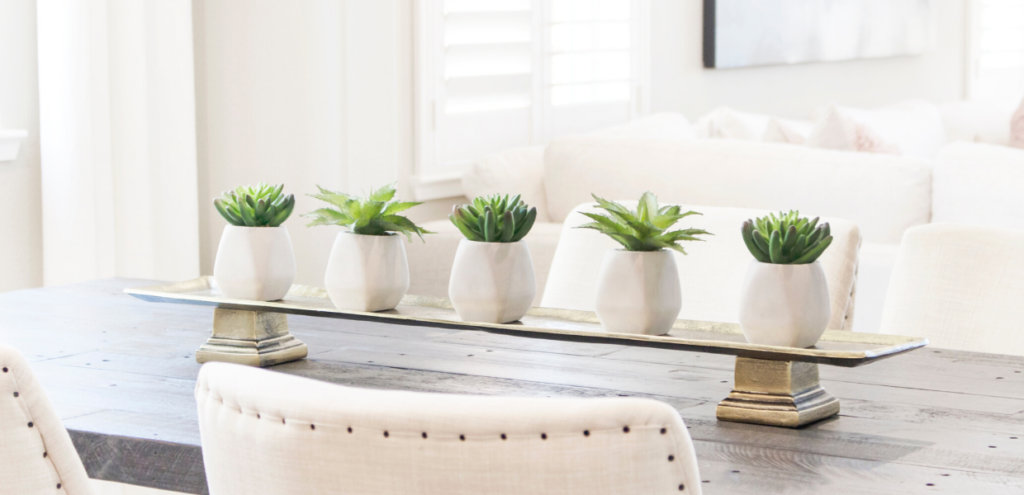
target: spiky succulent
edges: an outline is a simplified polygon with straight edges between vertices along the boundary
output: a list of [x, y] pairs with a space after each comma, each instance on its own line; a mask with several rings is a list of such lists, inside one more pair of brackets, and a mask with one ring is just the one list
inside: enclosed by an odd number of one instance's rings
[[468, 240], [482, 242], [502, 242], [506, 243], [517, 242], [527, 235], [536, 220], [537, 212], [535, 207], [530, 207], [520, 199], [520, 194], [513, 197], [496, 195], [476, 197], [470, 204], [453, 207], [453, 211], [449, 218], [452, 222]]
[[669, 206], [659, 207], [656, 196], [650, 192], [645, 192], [640, 199], [637, 210], [631, 210], [616, 202], [603, 199], [592, 194], [599, 207], [609, 213], [603, 214], [580, 212], [595, 221], [576, 227], [596, 230], [607, 235], [624, 246], [627, 251], [658, 251], [664, 249], [670, 249], [686, 254], [679, 241], [701, 241], [696, 235], [714, 235], [702, 229], [687, 229], [666, 231], [681, 219], [688, 216], [701, 213], [693, 211], [682, 213], [679, 206]]
[[271, 186], [262, 182], [254, 186], [240, 186], [230, 192], [223, 192], [222, 196], [213, 200], [215, 208], [229, 223], [236, 226], [257, 227], [276, 227], [282, 224], [290, 215], [294, 209], [295, 199], [292, 194], [282, 195], [283, 185]]
[[347, 226], [352, 233], [363, 235], [387, 235], [392, 232], [404, 234], [411, 242], [411, 234], [416, 234], [423, 240], [422, 234], [433, 233], [418, 226], [404, 216], [397, 214], [422, 203], [393, 201], [396, 191], [393, 183], [372, 191], [365, 197], [356, 197], [343, 193], [331, 191], [317, 185], [320, 193], [308, 195], [328, 203], [332, 206], [318, 209], [303, 216], [314, 220], [306, 226], [329, 225]]
[[742, 228], [743, 239], [752, 255], [761, 263], [786, 264], [810, 264], [819, 258], [832, 241], [829, 224], [826, 222], [819, 225], [817, 217], [812, 220], [800, 216], [798, 211], [793, 210], [788, 213], [779, 212], [778, 216], [773, 214], [744, 222]]

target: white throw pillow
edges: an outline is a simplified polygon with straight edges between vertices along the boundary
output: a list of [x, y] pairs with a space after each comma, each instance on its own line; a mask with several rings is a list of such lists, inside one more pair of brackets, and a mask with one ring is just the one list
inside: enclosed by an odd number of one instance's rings
[[588, 136], [608, 138], [645, 138], [690, 141], [697, 139], [697, 135], [692, 125], [683, 115], [676, 113], [660, 113], [638, 119], [628, 123], [599, 130], [586, 134]]
[[1012, 117], [1010, 126], [1011, 128], [1010, 145], [1017, 148], [1024, 148], [1024, 101], [1023, 99], [1020, 106]]
[[1015, 100], [966, 100], [946, 102], [938, 105], [945, 127], [947, 142], [963, 141], [967, 142], [995, 144], [1008, 146], [1010, 141], [1010, 122], [1019, 102]]
[[809, 121], [799, 121], [776, 118], [772, 117], [768, 123], [761, 141], [770, 142], [777, 142], [803, 145], [814, 127], [814, 123]]
[[889, 153], [932, 159], [941, 147], [945, 145], [945, 130], [941, 114], [935, 104], [922, 100], [908, 100], [889, 106], [871, 109], [860, 109], [832, 104], [817, 111], [815, 120], [817, 124], [806, 142], [807, 146], [832, 149]]
[[902, 154], [898, 146], [882, 138], [874, 131], [862, 122], [858, 122], [836, 105], [831, 105], [826, 113], [818, 122], [804, 143], [810, 147], [837, 150], [863, 152], [895, 154]]
[[698, 120], [697, 129], [697, 134], [699, 138], [749, 140], [758, 141], [763, 137], [771, 116], [759, 114], [739, 112], [729, 107], [719, 107]]

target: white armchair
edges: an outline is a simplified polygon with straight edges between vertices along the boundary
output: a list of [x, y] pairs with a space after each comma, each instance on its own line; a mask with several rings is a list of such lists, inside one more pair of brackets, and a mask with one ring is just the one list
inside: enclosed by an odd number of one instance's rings
[[[679, 318], [703, 321], [737, 322], [740, 294], [747, 267], [753, 259], [742, 239], [741, 226], [744, 220], [768, 214], [763, 210], [682, 205], [683, 211], [694, 210], [703, 214], [686, 217], [678, 223], [679, 228], [702, 228], [714, 234], [702, 242], [684, 242], [684, 247], [689, 255], [675, 254], [679, 271], [683, 305]], [[592, 230], [574, 228], [590, 220], [578, 211], [599, 212], [591, 202], [576, 207], [567, 217], [561, 239], [556, 249], [542, 303], [546, 307], [593, 311], [599, 270], [605, 251], [621, 247], [608, 237]], [[831, 318], [828, 328], [840, 330], [850, 328], [852, 324], [855, 286], [861, 237], [857, 226], [842, 219], [822, 218], [821, 222], [828, 221], [834, 240], [820, 259], [827, 278], [831, 302]], [[638, 201], [621, 201], [625, 206], [635, 209]]]
[[0, 344], [0, 428], [0, 492], [7, 494], [29, 495], [44, 494], [89, 495], [93, 493], [88, 476], [71, 440], [48, 399], [23, 357], [13, 348]]
[[882, 322], [882, 333], [926, 337], [934, 347], [1004, 354], [1024, 355], [1024, 333], [1019, 329], [1024, 316], [1024, 261], [1020, 254], [1024, 239], [1024, 231], [951, 224], [931, 224], [908, 230], [901, 245], [886, 299]]
[[201, 370], [196, 390], [205, 467], [211, 495], [348, 494], [401, 495], [551, 494], [567, 495], [701, 493], [701, 485], [692, 442], [678, 413], [667, 404], [645, 399], [546, 399], [449, 395], [351, 388], [239, 365], [209, 363]]

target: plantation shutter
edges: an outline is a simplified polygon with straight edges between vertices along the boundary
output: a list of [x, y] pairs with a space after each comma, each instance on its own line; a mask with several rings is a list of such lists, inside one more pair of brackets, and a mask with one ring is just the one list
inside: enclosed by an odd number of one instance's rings
[[970, 97], [980, 99], [1012, 99], [1019, 100], [1024, 94], [1024, 0], [975, 0], [972, 12], [972, 72]]
[[[468, 166], [485, 154], [517, 147], [543, 144], [552, 138], [568, 133], [583, 132], [627, 121], [642, 112], [640, 102], [643, 65], [639, 51], [645, 46], [640, 22], [648, 0], [421, 0], [418, 7], [417, 94], [417, 160], [415, 181], [418, 199], [462, 194], [457, 180]], [[451, 187], [431, 186], [447, 182]]]

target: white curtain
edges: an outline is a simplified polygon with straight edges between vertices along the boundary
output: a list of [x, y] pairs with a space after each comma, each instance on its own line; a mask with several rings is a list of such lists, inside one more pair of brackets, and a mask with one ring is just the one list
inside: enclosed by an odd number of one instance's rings
[[55, 285], [116, 276], [180, 281], [199, 276], [199, 248], [194, 75], [191, 0], [37, 0], [39, 65], [44, 264], [44, 284]]

